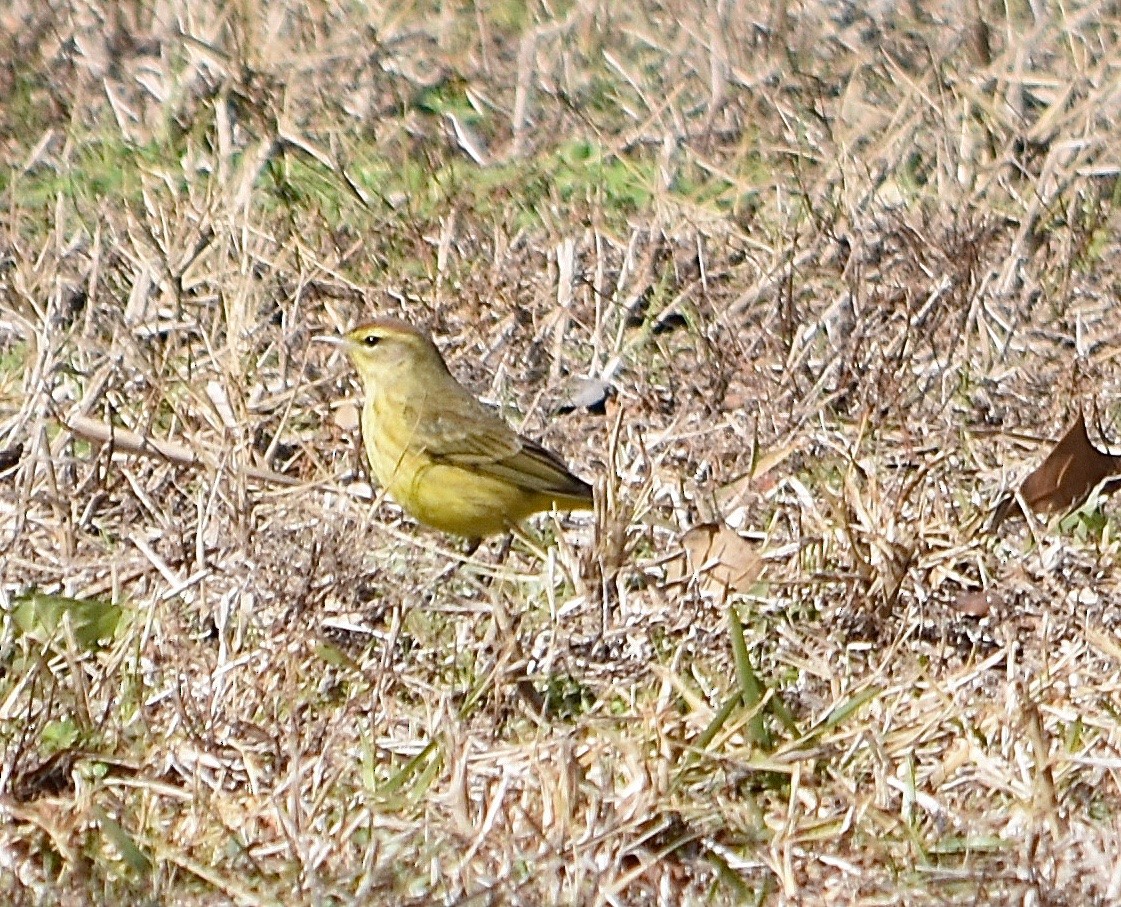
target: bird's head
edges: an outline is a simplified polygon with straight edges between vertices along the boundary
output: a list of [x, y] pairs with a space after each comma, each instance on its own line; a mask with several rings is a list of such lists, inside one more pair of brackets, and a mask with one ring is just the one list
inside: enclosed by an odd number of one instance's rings
[[315, 339], [342, 347], [352, 361], [367, 389], [383, 382], [398, 381], [405, 377], [441, 376], [447, 373], [447, 368], [436, 346], [426, 333], [399, 319], [384, 317], [360, 326], [343, 335], [321, 335]]

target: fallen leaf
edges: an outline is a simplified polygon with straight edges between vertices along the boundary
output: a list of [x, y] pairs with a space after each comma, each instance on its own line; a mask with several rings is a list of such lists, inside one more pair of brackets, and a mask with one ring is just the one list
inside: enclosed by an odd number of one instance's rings
[[1093, 446], [1088, 437], [1084, 417], [1081, 411], [1074, 423], [1041, 465], [1024, 480], [1020, 490], [1025, 502], [1038, 514], [1050, 514], [1072, 510], [1084, 503], [1094, 488], [1104, 480], [1121, 472], [1121, 457], [1104, 453]]
[[5, 471], [18, 463], [23, 453], [23, 443], [17, 443], [16, 445], [0, 450], [0, 472]]
[[769, 474], [800, 448], [801, 443], [796, 441], [765, 452], [754, 450], [752, 466], [749, 472], [718, 488], [715, 495], [717, 503], [727, 512], [750, 490], [766, 492], [776, 484], [777, 478]]
[[332, 417], [335, 424], [339, 429], [345, 432], [353, 432], [358, 428], [360, 420], [359, 408], [352, 403], [346, 402], [335, 407], [332, 413]]
[[128, 833], [125, 828], [98, 806], [94, 805], [92, 811], [106, 839], [114, 845], [123, 861], [136, 873], [141, 876], [146, 877], [151, 873], [153, 866], [152, 860], [148, 857], [136, 842], [135, 838]]
[[123, 608], [104, 598], [80, 599], [33, 591], [14, 596], [13, 620], [17, 631], [41, 644], [46, 644], [55, 640], [62, 631], [61, 623], [68, 621], [78, 644], [88, 650], [95, 650], [115, 635]]
[[698, 525], [685, 532], [680, 539], [684, 555], [670, 566], [670, 580], [695, 576], [703, 589], [712, 592], [732, 591], [745, 593], [749, 591], [762, 574], [764, 563], [755, 546], [746, 540], [725, 524], [712, 522]]
[[979, 618], [986, 617], [998, 600], [994, 594], [985, 590], [967, 590], [963, 589], [958, 592], [951, 603], [951, 607], [960, 612], [969, 616]]
[[570, 381], [563, 402], [554, 410], [559, 414], [565, 414], [580, 410], [586, 410], [598, 415], [604, 414], [606, 401], [614, 393], [613, 388], [606, 382], [596, 377], [578, 377]]

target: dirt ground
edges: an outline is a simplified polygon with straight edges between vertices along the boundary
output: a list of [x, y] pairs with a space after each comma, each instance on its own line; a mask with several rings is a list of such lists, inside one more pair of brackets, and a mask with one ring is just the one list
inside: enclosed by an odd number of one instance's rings
[[[0, 891], [9, 904], [487, 905], [898, 904], [1088, 905], [1121, 903], [1121, 625], [1117, 504], [1104, 492], [1045, 519], [995, 512], [1082, 413], [1097, 450], [1121, 450], [1121, 181], [1121, 14], [1112, 3], [739, 2], [335, 4], [289, 0], [13, 1], [0, 11]], [[358, 383], [343, 355], [310, 340], [388, 313], [430, 329], [456, 377], [596, 486], [596, 513], [546, 515], [477, 549], [417, 525], [372, 483], [357, 436]]]

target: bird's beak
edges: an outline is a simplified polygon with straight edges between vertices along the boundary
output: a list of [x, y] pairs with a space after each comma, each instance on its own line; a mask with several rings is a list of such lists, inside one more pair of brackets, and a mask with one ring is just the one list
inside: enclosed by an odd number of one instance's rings
[[340, 335], [315, 335], [310, 339], [313, 341], [327, 343], [332, 345], [341, 347], [345, 346], [347, 342], [345, 337]]

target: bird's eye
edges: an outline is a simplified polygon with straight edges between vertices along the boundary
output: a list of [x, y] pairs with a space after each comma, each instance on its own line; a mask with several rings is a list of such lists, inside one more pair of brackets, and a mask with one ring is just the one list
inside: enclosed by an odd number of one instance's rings
[[362, 341], [364, 345], [371, 348], [377, 345], [381, 338], [377, 335], [369, 334], [364, 337]]

